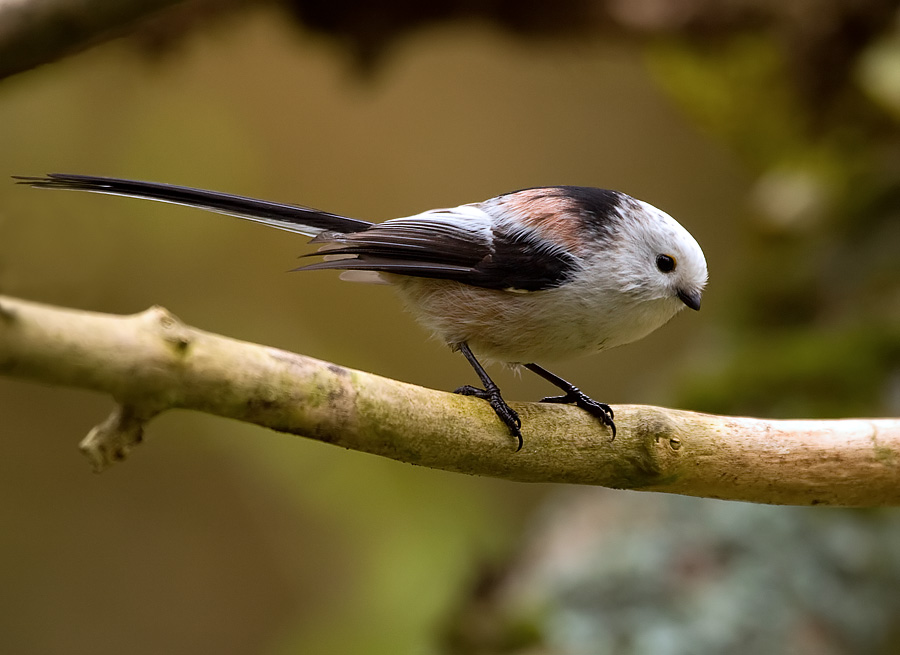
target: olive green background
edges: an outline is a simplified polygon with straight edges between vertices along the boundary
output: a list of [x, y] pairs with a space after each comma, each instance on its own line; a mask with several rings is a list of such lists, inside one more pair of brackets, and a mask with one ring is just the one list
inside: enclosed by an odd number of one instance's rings
[[[126, 43], [116, 42], [8, 80], [0, 89], [0, 176], [61, 171], [164, 181], [295, 203], [377, 221], [535, 185], [574, 184], [617, 188], [663, 208], [693, 232], [707, 254], [711, 280], [701, 313], [686, 313], [638, 344], [583, 360], [548, 365], [603, 402], [669, 404], [706, 409], [683, 386], [716, 371], [725, 348], [743, 336], [729, 322], [747, 285], [764, 292], [780, 264], [756, 259], [751, 229], [759, 161], [730, 146], [715, 122], [698, 117], [671, 87], [709, 89], [703, 80], [676, 78], [677, 54], [613, 40], [522, 41], [475, 23], [423, 30], [401, 41], [373, 74], [362, 77], [335, 43], [286, 30], [276, 12], [259, 10], [187, 40], [158, 60], [147, 60]], [[110, 398], [0, 378], [0, 651], [12, 653], [432, 653], [432, 644], [482, 563], [508, 557], [550, 486], [516, 484], [420, 469], [203, 415], [174, 411], [151, 423], [146, 442], [125, 463], [95, 477], [75, 446], [111, 407]], [[90, 310], [132, 314], [158, 303], [194, 326], [440, 389], [476, 382], [467, 364], [413, 323], [388, 288], [340, 283], [332, 272], [287, 273], [307, 249], [304, 238], [204, 212], [128, 199], [36, 190], [0, 182], [0, 293]], [[511, 400], [537, 399], [550, 390], [542, 381], [495, 368], [495, 378]], [[740, 395], [740, 388], [715, 385], [722, 394]], [[871, 411], [888, 411], [883, 399]]]

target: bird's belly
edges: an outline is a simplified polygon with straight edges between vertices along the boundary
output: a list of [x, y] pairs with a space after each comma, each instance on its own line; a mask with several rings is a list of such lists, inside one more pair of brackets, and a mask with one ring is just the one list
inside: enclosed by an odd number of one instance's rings
[[549, 290], [523, 293], [479, 288], [451, 281], [391, 276], [391, 281], [409, 309], [423, 325], [450, 345], [467, 342], [476, 354], [487, 361], [523, 362], [564, 359], [593, 353], [642, 338], [666, 322], [677, 310], [677, 305], [664, 303], [657, 307], [638, 306], [610, 295], [610, 291], [578, 289], [571, 285]]

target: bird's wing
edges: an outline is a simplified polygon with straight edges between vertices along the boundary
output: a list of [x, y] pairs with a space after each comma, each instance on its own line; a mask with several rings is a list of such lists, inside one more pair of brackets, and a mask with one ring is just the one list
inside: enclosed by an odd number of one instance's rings
[[434, 210], [410, 217], [390, 220], [353, 234], [323, 233], [312, 241], [325, 244], [317, 254], [325, 255], [326, 260], [297, 270], [336, 269], [386, 272], [411, 276], [453, 280], [484, 288], [524, 291], [535, 291], [556, 287], [566, 282], [581, 265], [580, 260], [564, 249], [549, 243], [532, 230], [511, 230], [496, 220], [477, 203], [449, 209]]
[[141, 198], [197, 208], [245, 219], [283, 230], [314, 236], [325, 231], [354, 232], [367, 229], [372, 223], [305, 207], [262, 200], [219, 192], [152, 182], [83, 175], [53, 173], [43, 177], [15, 177], [19, 183], [38, 188], [75, 190], [111, 195]]

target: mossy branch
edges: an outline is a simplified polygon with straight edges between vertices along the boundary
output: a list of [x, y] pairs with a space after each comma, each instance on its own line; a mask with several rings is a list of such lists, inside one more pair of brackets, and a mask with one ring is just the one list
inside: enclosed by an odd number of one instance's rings
[[127, 317], [52, 307], [0, 296], [0, 375], [111, 393], [118, 407], [80, 445], [98, 472], [123, 457], [141, 441], [144, 425], [156, 415], [170, 408], [192, 409], [418, 465], [457, 472], [530, 482], [563, 482], [777, 504], [865, 506], [900, 505], [900, 419], [774, 420], [718, 416], [647, 406], [616, 406], [618, 437], [610, 442], [608, 431], [587, 414], [573, 407], [532, 403], [513, 403], [524, 420], [525, 445], [521, 451], [485, 401], [403, 383], [273, 348], [231, 339], [186, 326], [159, 306]]

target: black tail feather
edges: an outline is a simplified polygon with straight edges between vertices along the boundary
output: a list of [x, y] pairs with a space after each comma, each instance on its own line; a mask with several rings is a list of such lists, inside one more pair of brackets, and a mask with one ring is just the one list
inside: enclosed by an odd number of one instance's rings
[[147, 199], [198, 208], [254, 221], [279, 229], [313, 236], [325, 231], [344, 233], [357, 232], [367, 229], [372, 223], [305, 207], [262, 200], [212, 191], [166, 184], [115, 178], [70, 174], [52, 173], [42, 177], [13, 176], [19, 183], [39, 188], [74, 190]]

